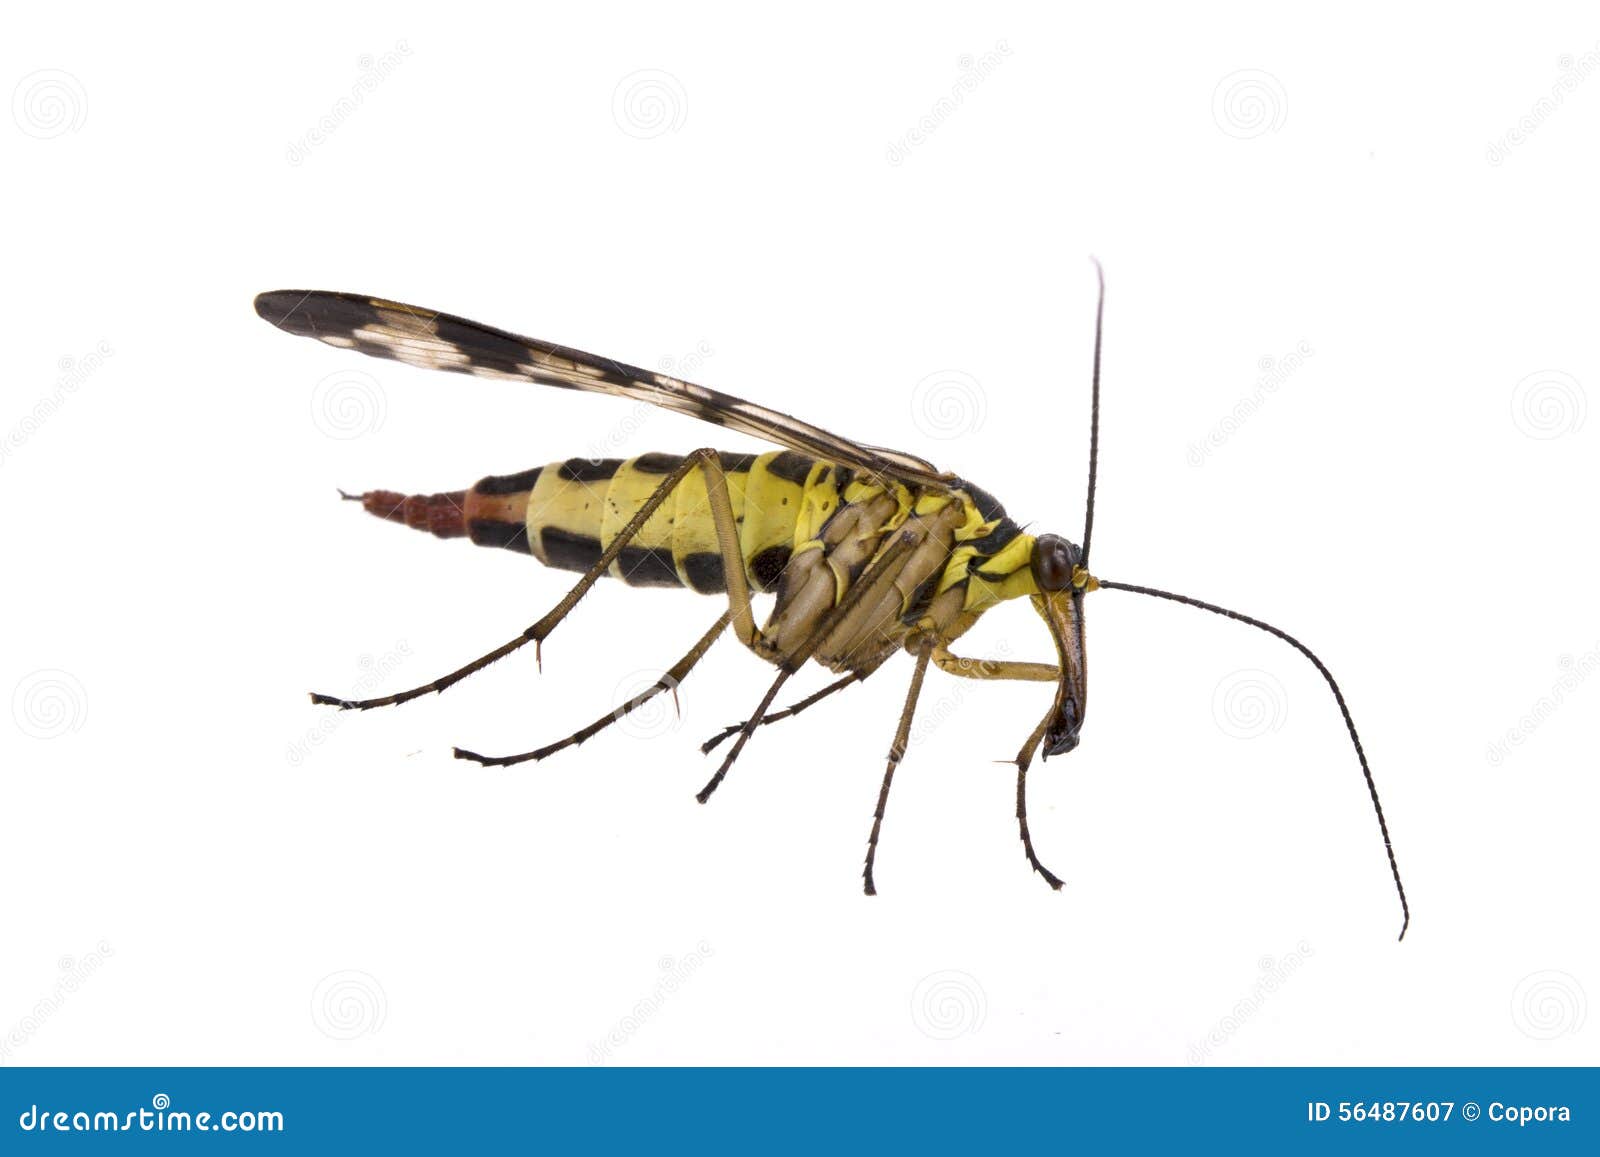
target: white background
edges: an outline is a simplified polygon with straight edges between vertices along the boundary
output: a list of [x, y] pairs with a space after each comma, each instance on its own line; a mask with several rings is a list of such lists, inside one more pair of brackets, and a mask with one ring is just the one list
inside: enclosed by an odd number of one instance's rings
[[[1597, 1063], [1600, 944], [1593, 919], [1600, 624], [1594, 593], [1599, 367], [1600, 24], [1590, 4], [1526, 6], [1492, 24], [1358, 5], [1313, 23], [1266, 5], [1192, 11], [909, 6], [768, 17], [744, 10], [520, 11], [433, 4], [182, 12], [37, 5], [14, 12], [0, 54], [6, 199], [0, 520], [6, 563], [0, 713], [3, 1063]], [[1052, 894], [1020, 856], [1007, 759], [1048, 702], [1049, 688], [928, 681], [919, 732], [891, 796], [874, 900], [860, 895], [860, 858], [909, 663], [756, 739], [708, 807], [698, 741], [753, 708], [770, 671], [727, 642], [684, 685], [682, 707], [537, 766], [487, 772], [450, 760], [450, 744], [520, 751], [584, 724], [674, 660], [720, 609], [687, 593], [598, 588], [546, 646], [543, 676], [524, 653], [438, 698], [357, 718], [312, 708], [306, 690], [398, 689], [440, 673], [519, 632], [571, 582], [519, 556], [429, 540], [336, 502], [334, 487], [439, 491], [566, 456], [758, 444], [616, 401], [423, 372], [275, 334], [250, 309], [258, 290], [348, 288], [415, 302], [699, 379], [864, 439], [921, 453], [988, 486], [1033, 527], [1080, 536], [1094, 253], [1110, 278], [1097, 572], [1211, 598], [1283, 625], [1317, 649], [1344, 684], [1381, 787], [1415, 915], [1406, 941], [1374, 817], [1333, 701], [1311, 666], [1276, 640], [1207, 615], [1118, 593], [1090, 597], [1092, 701], [1081, 749], [1032, 777], [1037, 847], [1068, 887]], [[1026, 606], [1009, 606], [970, 635], [966, 651], [1048, 659], [1050, 642]]]

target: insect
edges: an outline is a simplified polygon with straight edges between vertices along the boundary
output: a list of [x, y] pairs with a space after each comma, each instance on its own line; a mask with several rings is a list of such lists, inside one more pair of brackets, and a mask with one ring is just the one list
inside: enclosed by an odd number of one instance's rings
[[[913, 657], [911, 679], [878, 793], [863, 869], [864, 891], [874, 895], [874, 864], [893, 777], [904, 753], [929, 664], [960, 678], [1054, 683], [1053, 701], [1016, 756], [1016, 817], [1026, 860], [1053, 889], [1062, 883], [1037, 857], [1027, 820], [1027, 775], [1036, 753], [1063, 755], [1078, 746], [1087, 704], [1084, 598], [1097, 590], [1119, 590], [1182, 603], [1267, 631], [1307, 656], [1328, 683], [1346, 724], [1375, 810], [1407, 927], [1409, 908], [1373, 777], [1342, 692], [1323, 662], [1295, 638], [1268, 623], [1185, 595], [1093, 577], [1089, 568], [1098, 459], [1104, 276], [1096, 262], [1099, 283], [1093, 360], [1087, 498], [1081, 546], [1055, 534], [1027, 534], [985, 490], [912, 454], [856, 443], [798, 419], [686, 381], [429, 310], [347, 293], [287, 290], [256, 297], [256, 313], [283, 331], [408, 365], [607, 394], [649, 403], [774, 443], [782, 448], [754, 456], [701, 449], [687, 455], [652, 453], [626, 460], [578, 458], [481, 480], [469, 489], [421, 496], [378, 490], [350, 496], [369, 513], [444, 537], [531, 554], [543, 564], [583, 575], [551, 611], [516, 637], [447, 675], [406, 691], [360, 701], [313, 693], [314, 702], [354, 711], [399, 704], [447, 688], [525, 645], [543, 643], [599, 578], [608, 575], [635, 586], [678, 586], [724, 599], [726, 608], [706, 632], [654, 685], [562, 740], [519, 754], [490, 757], [457, 748], [456, 757], [495, 767], [536, 761], [583, 742], [658, 694], [672, 692], [727, 630], [778, 671], [751, 715], [703, 744], [706, 753], [732, 739], [720, 765], [696, 797], [706, 803], [759, 728], [799, 714], [816, 702], [870, 676], [901, 650]], [[987, 610], [1019, 598], [1032, 604], [1054, 644], [1056, 663], [959, 658], [950, 648]], [[823, 689], [780, 710], [771, 710], [784, 684], [810, 660], [840, 676]], [[751, 600], [758, 593], [776, 596], [770, 615], [758, 626]]]

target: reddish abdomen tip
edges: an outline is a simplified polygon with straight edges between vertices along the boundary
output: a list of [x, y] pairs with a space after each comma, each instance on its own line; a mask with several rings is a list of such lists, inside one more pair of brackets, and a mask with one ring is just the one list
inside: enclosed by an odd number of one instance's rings
[[370, 514], [420, 530], [428, 531], [441, 538], [463, 537], [468, 533], [465, 509], [467, 491], [460, 491], [427, 495], [403, 495], [395, 491], [368, 491], [359, 497], [364, 509]]

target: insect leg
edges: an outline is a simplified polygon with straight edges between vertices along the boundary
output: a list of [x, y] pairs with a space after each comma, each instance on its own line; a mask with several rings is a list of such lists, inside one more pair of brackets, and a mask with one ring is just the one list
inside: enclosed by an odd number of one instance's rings
[[[942, 644], [934, 650], [933, 661], [942, 670], [964, 678], [1055, 682], [1059, 677], [1059, 669], [1056, 665], [1002, 660], [976, 660], [958, 657], [952, 654]], [[1014, 761], [1018, 769], [1016, 804], [1016, 815], [1026, 856], [1034, 869], [1055, 889], [1062, 887], [1062, 881], [1040, 863], [1033, 847], [1026, 813], [1026, 775], [1036, 750], [1040, 744], [1054, 712], [1052, 708], [1030, 736]]]
[[916, 537], [897, 533], [888, 545], [882, 548], [873, 562], [832, 609], [824, 615], [800, 645], [782, 659], [779, 674], [753, 713], [740, 728], [738, 737], [716, 772], [696, 796], [704, 804], [716, 790], [756, 729], [784, 683], [814, 654], [837, 624], [869, 594], [880, 588], [883, 582], [891, 581], [904, 556], [916, 545]]
[[1026, 801], [1026, 776], [1034, 755], [1055, 713], [1053, 705], [1025, 742], [1014, 761], [1017, 767], [1016, 812], [1020, 834], [1026, 856], [1031, 865], [1053, 889], [1058, 890], [1063, 886], [1063, 881], [1046, 868], [1037, 857], [1032, 842], [1027, 818]]
[[486, 766], [509, 766], [529, 761], [539, 761], [568, 747], [580, 744], [633, 711], [664, 691], [671, 691], [676, 699], [676, 688], [727, 628], [730, 616], [728, 612], [724, 612], [709, 631], [656, 682], [615, 709], [603, 715], [587, 726], [559, 741], [533, 751], [510, 756], [488, 757], [457, 747], [453, 753], [456, 758], [470, 760]]
[[746, 647], [756, 651], [763, 635], [755, 623], [748, 577], [746, 572], [737, 522], [719, 452], [709, 449], [700, 449], [686, 459], [686, 464], [698, 459], [705, 471], [707, 494], [722, 560], [729, 611], [735, 634]]
[[[738, 632], [744, 623], [758, 637], [751, 610], [749, 589], [738, 548], [737, 531], [725, 480], [716, 451], [703, 449], [686, 456], [681, 464], [672, 470], [600, 554], [598, 559], [550, 612], [513, 639], [440, 679], [399, 693], [363, 700], [349, 700], [313, 692], [311, 701], [344, 709], [364, 710], [403, 703], [433, 692], [440, 692], [533, 641], [537, 649], [610, 566], [682, 480], [698, 465], [706, 466], [713, 515], [724, 559], [732, 620]], [[728, 558], [730, 544], [737, 566]]]
[[961, 677], [983, 680], [1007, 680], [1057, 682], [1061, 672], [1056, 665], [995, 659], [974, 659], [953, 655], [944, 644], [938, 644], [932, 654], [933, 663], [944, 672]]
[[889, 755], [879, 795], [869, 838], [863, 874], [865, 895], [876, 895], [873, 873], [876, 851], [887, 801], [894, 773], [906, 750], [913, 716], [931, 654], [930, 650], [925, 647], [918, 653], [911, 683]]
[[[758, 726], [767, 725], [798, 714], [817, 702], [857, 682], [863, 681], [876, 667], [852, 673], [782, 710], [764, 715], [758, 721]], [[708, 753], [724, 741], [742, 729], [743, 724], [735, 724], [728, 727], [701, 745], [702, 753]]]

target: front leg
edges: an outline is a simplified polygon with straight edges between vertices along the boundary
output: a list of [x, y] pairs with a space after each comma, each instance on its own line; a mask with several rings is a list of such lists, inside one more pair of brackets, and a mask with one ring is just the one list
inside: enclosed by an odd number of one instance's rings
[[[941, 644], [933, 651], [932, 660], [942, 670], [959, 677], [983, 680], [1008, 680], [1042, 682], [1057, 682], [1061, 671], [1057, 665], [996, 659], [970, 659], [952, 654], [946, 645]], [[1026, 857], [1031, 865], [1053, 889], [1059, 890], [1064, 882], [1044, 866], [1036, 855], [1028, 825], [1026, 803], [1026, 774], [1054, 713], [1053, 708], [1034, 730], [1013, 761], [1017, 768], [1016, 816]]]
[[941, 670], [959, 677], [983, 680], [1004, 680], [1046, 682], [1057, 682], [1061, 671], [1057, 665], [997, 659], [975, 659], [957, 656], [950, 652], [946, 644], [940, 643], [933, 652], [932, 661]]
[[1053, 705], [1027, 739], [1014, 761], [1018, 769], [1016, 793], [1016, 816], [1026, 857], [1031, 865], [1054, 890], [1060, 890], [1064, 882], [1044, 866], [1037, 856], [1033, 846], [1027, 818], [1026, 799], [1026, 775], [1033, 758], [1055, 713]]

